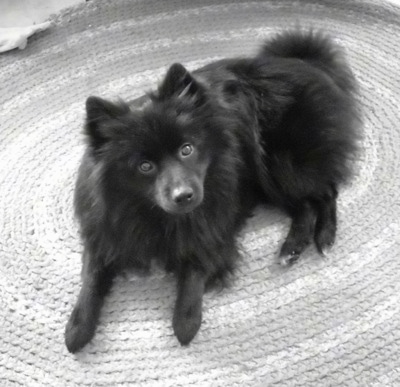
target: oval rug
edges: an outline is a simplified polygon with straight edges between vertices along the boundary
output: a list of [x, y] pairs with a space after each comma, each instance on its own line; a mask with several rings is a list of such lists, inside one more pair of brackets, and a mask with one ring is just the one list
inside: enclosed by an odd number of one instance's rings
[[[55, 17], [52, 28], [33, 37], [24, 51], [14, 51], [0, 56], [0, 276], [0, 385], [7, 386], [394, 386], [400, 385], [400, 276], [400, 9], [382, 1], [294, 0], [268, 1], [100, 0], [89, 2]], [[208, 293], [204, 301], [203, 326], [189, 347], [181, 347], [172, 333], [171, 320], [175, 291], [173, 278], [157, 270], [149, 277], [126, 276], [117, 280], [105, 304], [95, 339], [77, 355], [68, 354], [64, 344], [64, 328], [80, 288], [81, 247], [72, 213], [72, 197], [77, 168], [83, 151], [82, 126], [85, 100], [89, 95], [132, 98], [155, 86], [168, 66], [174, 62], [182, 62], [190, 69], [219, 58], [253, 53], [262, 41], [273, 33], [296, 25], [325, 29], [344, 47], [361, 87], [360, 97], [364, 116], [364, 138], [354, 180], [341, 193], [339, 203], [339, 227], [336, 245], [325, 260], [311, 247], [299, 263], [286, 270], [276, 265], [276, 255], [288, 229], [289, 218], [274, 209], [260, 207], [239, 236], [244, 255], [230, 289]]]

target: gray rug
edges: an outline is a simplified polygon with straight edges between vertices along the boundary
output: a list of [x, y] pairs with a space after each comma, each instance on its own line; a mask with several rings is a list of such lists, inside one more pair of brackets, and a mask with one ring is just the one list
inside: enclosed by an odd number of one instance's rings
[[[3, 54], [0, 59], [0, 386], [378, 386], [400, 386], [400, 49], [400, 9], [381, 1], [253, 1], [119, 0], [115, 1], [92, 1], [55, 18], [56, 26], [32, 38], [26, 50]], [[204, 303], [204, 320], [200, 332], [188, 348], [181, 348], [172, 333], [171, 320], [175, 289], [173, 278], [158, 271], [147, 278], [119, 278], [105, 304], [97, 334], [92, 343], [76, 356], [69, 354], [64, 345], [64, 327], [80, 287], [81, 247], [72, 215], [72, 196], [77, 167], [83, 151], [81, 128], [86, 97], [93, 94], [105, 97], [135, 97], [155, 85], [169, 64], [179, 60], [191, 68], [220, 57], [252, 53], [263, 39], [272, 33], [297, 24], [326, 29], [345, 48], [361, 86], [361, 97], [365, 118], [365, 136], [354, 182], [342, 191], [339, 202], [339, 229], [337, 243], [328, 257], [323, 260], [312, 247], [304, 259], [292, 268], [282, 269], [275, 262], [277, 251], [288, 229], [289, 218], [274, 209], [259, 208], [239, 238], [245, 252], [232, 289], [207, 294]]]

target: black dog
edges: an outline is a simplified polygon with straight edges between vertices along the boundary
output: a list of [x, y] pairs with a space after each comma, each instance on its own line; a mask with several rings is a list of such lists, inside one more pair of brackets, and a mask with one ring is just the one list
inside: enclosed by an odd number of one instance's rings
[[180, 64], [172, 64], [158, 90], [140, 98], [140, 104], [113, 103], [94, 97], [88, 98], [86, 129], [88, 147], [82, 161], [76, 188], [75, 204], [84, 246], [82, 289], [66, 329], [66, 344], [70, 352], [75, 352], [87, 344], [93, 337], [104, 297], [108, 293], [115, 275], [127, 268], [149, 269], [151, 260], [155, 259], [178, 277], [178, 291], [173, 320], [174, 331], [181, 344], [189, 344], [201, 325], [203, 294], [207, 286], [224, 279], [233, 268], [237, 252], [235, 236], [255, 205], [261, 201], [267, 201], [283, 208], [293, 218], [290, 232], [280, 251], [281, 264], [286, 265], [296, 260], [313, 239], [321, 254], [334, 243], [336, 228], [336, 200], [339, 186], [350, 176], [352, 159], [355, 153], [359, 126], [358, 110], [354, 95], [356, 87], [352, 74], [339, 49], [327, 38], [319, 34], [295, 31], [282, 34], [265, 43], [259, 54], [253, 57], [221, 60], [190, 73]]

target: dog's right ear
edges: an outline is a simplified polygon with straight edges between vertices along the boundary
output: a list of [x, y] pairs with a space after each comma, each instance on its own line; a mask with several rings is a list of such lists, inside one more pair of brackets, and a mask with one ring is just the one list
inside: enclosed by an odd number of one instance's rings
[[122, 102], [114, 103], [95, 96], [90, 96], [86, 102], [86, 127], [85, 125], [86, 132], [92, 140], [92, 144], [96, 146], [100, 146], [112, 138], [117, 126], [118, 120], [130, 110], [128, 105]]

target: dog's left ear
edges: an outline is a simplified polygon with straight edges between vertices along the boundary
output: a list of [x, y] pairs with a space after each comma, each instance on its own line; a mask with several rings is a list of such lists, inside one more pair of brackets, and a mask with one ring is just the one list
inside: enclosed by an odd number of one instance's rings
[[165, 77], [158, 90], [158, 96], [162, 99], [168, 99], [172, 97], [192, 99], [198, 106], [204, 103], [205, 98], [204, 89], [193, 77], [182, 64], [176, 63], [169, 68]]

